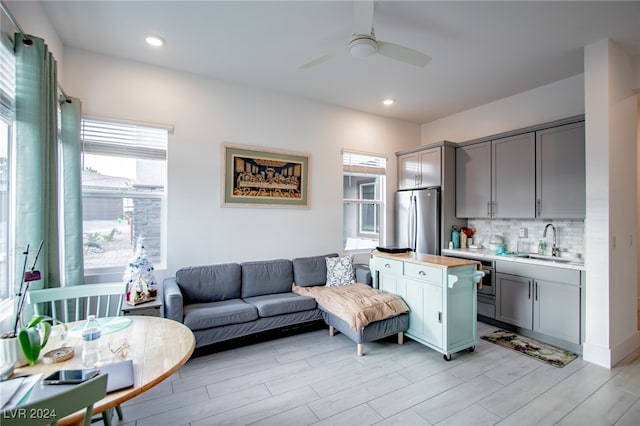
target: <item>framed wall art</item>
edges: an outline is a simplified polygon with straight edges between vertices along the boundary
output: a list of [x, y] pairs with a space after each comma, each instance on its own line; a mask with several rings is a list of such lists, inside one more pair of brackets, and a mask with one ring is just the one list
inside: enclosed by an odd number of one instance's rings
[[309, 154], [280, 151], [265, 148], [242, 146], [223, 145], [224, 156], [224, 181], [223, 206], [270, 207], [309, 207]]

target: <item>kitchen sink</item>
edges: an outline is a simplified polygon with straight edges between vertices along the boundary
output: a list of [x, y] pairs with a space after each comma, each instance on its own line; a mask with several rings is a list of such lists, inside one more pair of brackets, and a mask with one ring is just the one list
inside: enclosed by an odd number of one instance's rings
[[525, 254], [517, 256], [519, 257], [532, 259], [541, 260], [555, 262], [564, 263], [583, 264], [583, 261], [580, 259], [571, 258], [567, 257], [558, 257], [529, 253], [531, 254]]

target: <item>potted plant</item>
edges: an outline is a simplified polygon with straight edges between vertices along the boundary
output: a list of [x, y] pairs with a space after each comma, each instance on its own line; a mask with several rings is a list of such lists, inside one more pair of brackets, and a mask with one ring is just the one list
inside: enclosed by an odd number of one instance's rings
[[[22, 324], [21, 317], [25, 302], [26, 296], [30, 283], [41, 279], [41, 273], [35, 267], [37, 261], [43, 246], [43, 240], [41, 242], [31, 269], [27, 271], [27, 265], [30, 246], [28, 244], [23, 254], [25, 256], [19, 291], [17, 295], [18, 299], [13, 329], [9, 332], [3, 333], [0, 337], [1, 348], [0, 353], [1, 357], [0, 362], [4, 364], [13, 360], [16, 366], [21, 366], [30, 361], [24, 356], [24, 347], [26, 347], [31, 355], [33, 351], [26, 342], [36, 338], [34, 334], [32, 337], [26, 337], [35, 332], [39, 333], [40, 330], [48, 326], [38, 326], [42, 321], [42, 317], [38, 320], [34, 318], [27, 325], [27, 330], [31, 328], [33, 331], [25, 333], [25, 346], [22, 346], [19, 336], [22, 330]], [[40, 338], [41, 346], [44, 346]], [[48, 338], [48, 332], [46, 337]]]

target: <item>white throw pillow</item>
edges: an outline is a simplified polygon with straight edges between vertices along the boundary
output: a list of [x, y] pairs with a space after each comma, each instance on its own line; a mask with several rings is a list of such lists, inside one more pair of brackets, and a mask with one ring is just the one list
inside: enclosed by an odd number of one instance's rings
[[344, 256], [340, 257], [327, 257], [326, 262], [327, 274], [326, 287], [334, 287], [348, 285], [355, 283], [355, 271], [353, 267], [353, 260], [351, 256]]

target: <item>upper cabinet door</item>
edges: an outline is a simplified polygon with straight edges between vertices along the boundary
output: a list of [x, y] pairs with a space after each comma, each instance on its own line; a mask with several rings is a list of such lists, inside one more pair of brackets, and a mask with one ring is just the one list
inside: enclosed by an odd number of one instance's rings
[[436, 147], [413, 153], [398, 156], [398, 175], [399, 189], [408, 189], [423, 188], [437, 186], [441, 186], [441, 147]]
[[482, 218], [491, 217], [491, 142], [486, 142], [477, 144], [456, 148], [456, 216], [462, 218]]
[[418, 153], [413, 153], [409, 154], [405, 154], [398, 157], [398, 183], [399, 189], [412, 189], [417, 187], [419, 176], [419, 160]]
[[584, 219], [586, 207], [585, 166], [585, 135], [584, 122], [580, 122], [548, 129], [537, 132], [536, 139], [537, 176], [536, 181], [536, 217], [548, 219], [557, 218], [567, 218]]
[[535, 213], [535, 136], [533, 132], [495, 140], [492, 141], [492, 160], [493, 165], [492, 184], [492, 196], [491, 212], [493, 218], [533, 218]]
[[430, 149], [419, 152], [420, 170], [420, 178], [419, 187], [424, 188], [428, 187], [441, 186], [441, 148], [439, 147]]

